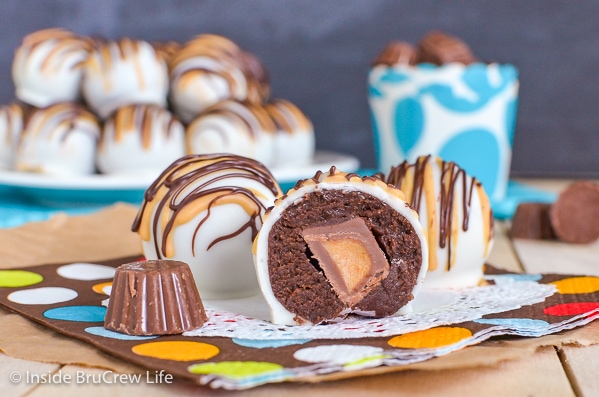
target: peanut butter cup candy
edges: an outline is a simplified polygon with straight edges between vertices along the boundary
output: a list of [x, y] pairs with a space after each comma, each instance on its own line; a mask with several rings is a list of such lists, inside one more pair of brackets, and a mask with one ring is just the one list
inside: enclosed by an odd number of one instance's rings
[[178, 334], [202, 327], [207, 320], [207, 316], [188, 264], [179, 261], [163, 260], [150, 260], [128, 263], [120, 266], [116, 269], [104, 325], [107, 329], [131, 335], [157, 335]]
[[318, 172], [313, 178], [300, 181], [285, 195], [278, 199], [268, 213], [254, 244], [254, 261], [261, 290], [270, 308], [272, 323], [285, 325], [314, 324], [341, 319], [351, 313], [373, 317], [382, 317], [410, 311], [412, 301], [422, 285], [428, 266], [426, 238], [415, 211], [408, 206], [401, 191], [385, 183], [377, 177], [363, 177], [338, 171], [333, 167], [327, 172]]
[[599, 184], [593, 181], [587, 180], [581, 180], [571, 184], [561, 192], [554, 204], [550, 207], [549, 214], [553, 229], [558, 238], [564, 242], [582, 244], [591, 243], [599, 239]]
[[427, 233], [429, 266], [424, 288], [453, 288], [475, 286], [481, 282], [483, 275], [483, 267], [492, 247], [494, 235], [493, 216], [488, 197], [481, 183], [475, 178], [470, 176], [454, 162], [449, 162], [429, 155], [418, 157], [414, 163], [404, 162], [392, 168], [385, 180], [403, 191], [406, 196], [406, 200], [419, 214], [420, 222]]
[[252, 242], [261, 226], [266, 209], [272, 205], [281, 192], [277, 182], [267, 168], [257, 161], [244, 157], [227, 154], [187, 155], [172, 163], [145, 192], [144, 199], [131, 229], [141, 236], [143, 253], [149, 259], [168, 259], [182, 261], [189, 264], [199, 290], [204, 299], [219, 299], [249, 296], [259, 292], [253, 264]]

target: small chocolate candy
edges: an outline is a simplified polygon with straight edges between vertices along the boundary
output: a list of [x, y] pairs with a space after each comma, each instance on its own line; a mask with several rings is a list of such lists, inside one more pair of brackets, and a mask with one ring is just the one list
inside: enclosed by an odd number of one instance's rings
[[529, 202], [531, 203], [521, 203], [519, 204], [512, 220], [509, 234], [511, 238], [533, 239], [540, 240], [546, 240], [555, 239], [556, 237], [552, 227], [549, 215], [551, 204], [547, 203]]
[[418, 44], [417, 49], [419, 63], [430, 63], [438, 65], [454, 62], [461, 63], [467, 65], [477, 61], [467, 44], [458, 38], [445, 33], [437, 31], [433, 31], [424, 36]]
[[373, 66], [380, 65], [394, 66], [395, 65], [414, 65], [416, 62], [416, 52], [413, 46], [407, 42], [399, 41], [395, 41], [388, 44], [373, 62]]
[[150, 260], [128, 263], [118, 267], [115, 274], [104, 324], [104, 328], [130, 335], [155, 335], [178, 334], [201, 327], [207, 320], [207, 316], [189, 266], [184, 262], [169, 260]]
[[599, 239], [599, 184], [591, 181], [578, 181], [571, 184], [561, 193], [556, 201], [552, 206], [550, 212], [551, 223], [556, 235], [563, 241], [571, 243], [590, 243]]
[[385, 256], [368, 227], [362, 218], [357, 217], [341, 223], [328, 224], [323, 226], [308, 227], [304, 229], [302, 235], [319, 266], [324, 272], [340, 300], [349, 306], [353, 306], [360, 301], [388, 275], [389, 265]]

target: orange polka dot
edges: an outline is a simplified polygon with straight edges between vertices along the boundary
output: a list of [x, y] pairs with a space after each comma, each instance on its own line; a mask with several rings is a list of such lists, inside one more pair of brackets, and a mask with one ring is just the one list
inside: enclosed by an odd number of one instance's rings
[[388, 344], [394, 347], [403, 348], [411, 348], [415, 349], [424, 348], [434, 348], [451, 345], [472, 336], [472, 332], [466, 328], [456, 327], [438, 327], [434, 328], [410, 333], [402, 335], [396, 336], [389, 340]]
[[559, 294], [576, 294], [593, 293], [599, 291], [599, 277], [585, 276], [577, 277], [567, 278], [550, 283], [555, 285], [558, 290]]
[[92, 289], [95, 292], [99, 294], [103, 294], [106, 295], [105, 288], [108, 287], [112, 286], [112, 282], [107, 282], [103, 283], [100, 283], [93, 286]]
[[184, 361], [204, 360], [209, 359], [215, 356], [219, 353], [218, 347], [207, 343], [186, 341], [164, 341], [160, 342], [150, 342], [137, 345], [132, 348], [132, 352], [138, 355], [147, 357], [177, 361]]

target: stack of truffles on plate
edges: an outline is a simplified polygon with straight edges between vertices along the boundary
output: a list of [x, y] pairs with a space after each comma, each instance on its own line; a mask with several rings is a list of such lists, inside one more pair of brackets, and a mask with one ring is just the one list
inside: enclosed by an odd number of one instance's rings
[[241, 298], [262, 293], [270, 309], [271, 321], [276, 324], [297, 325], [316, 324], [339, 321], [349, 316], [384, 317], [410, 312], [412, 302], [422, 288], [460, 288], [478, 286], [483, 279], [483, 266], [493, 244], [493, 217], [488, 198], [480, 182], [454, 163], [425, 155], [413, 163], [403, 163], [391, 168], [388, 173], [363, 176], [331, 168], [299, 182], [284, 195], [270, 172], [259, 162], [242, 156], [214, 154], [193, 154], [175, 161], [155, 181], [147, 191], [132, 228], [141, 238], [143, 253], [148, 260], [166, 260], [181, 261], [188, 264], [200, 294], [205, 299]]
[[183, 44], [171, 42], [151, 43], [143, 40], [127, 38], [118, 40], [84, 37], [57, 27], [28, 34], [16, 50], [12, 68], [16, 101], [0, 108], [0, 166], [5, 169], [55, 175], [74, 175], [130, 173], [151, 173], [156, 175], [175, 160], [187, 154], [230, 153], [255, 159], [270, 167], [296, 166], [309, 162], [314, 155], [314, 133], [311, 121], [299, 108], [287, 100], [271, 98], [267, 69], [256, 56], [224, 37], [210, 34], [202, 34]]

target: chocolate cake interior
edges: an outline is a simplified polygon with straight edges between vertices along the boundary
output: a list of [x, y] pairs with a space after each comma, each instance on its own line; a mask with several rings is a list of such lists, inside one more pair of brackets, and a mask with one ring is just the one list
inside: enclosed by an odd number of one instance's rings
[[[317, 323], [337, 318], [348, 309], [364, 314], [377, 317], [392, 315], [414, 298], [412, 294], [422, 263], [422, 248], [417, 234], [409, 221], [383, 201], [363, 192], [338, 190], [313, 191], [300, 201], [287, 208], [273, 226], [269, 234], [268, 263], [270, 281], [274, 295], [289, 312], [296, 313], [299, 322], [306, 321]], [[369, 289], [361, 291], [362, 297], [354, 304], [348, 304], [353, 299], [341, 299], [326, 275], [319, 261], [304, 238], [304, 231], [315, 227], [340, 225], [355, 218], [361, 218], [372, 235], [364, 239], [375, 239], [389, 266], [384, 278], [376, 279], [379, 275], [364, 283]]]

